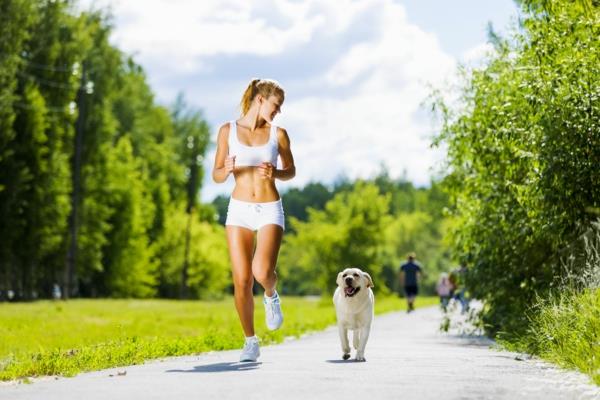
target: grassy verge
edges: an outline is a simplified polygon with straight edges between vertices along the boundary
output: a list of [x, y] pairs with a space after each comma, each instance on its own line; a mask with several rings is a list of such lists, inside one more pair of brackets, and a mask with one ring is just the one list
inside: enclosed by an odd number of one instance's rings
[[[232, 298], [219, 301], [125, 300], [72, 300], [68, 302], [55, 302], [45, 301], [21, 304], [0, 304], [0, 380], [7, 380], [46, 375], [72, 376], [80, 372], [141, 363], [148, 359], [238, 348], [242, 345], [243, 337]], [[331, 299], [314, 300], [295, 297], [284, 297], [283, 307], [285, 322], [282, 328], [274, 332], [267, 331], [263, 324], [264, 312], [257, 297], [255, 318], [258, 335], [264, 344], [281, 342], [287, 336], [297, 337], [307, 332], [320, 330], [335, 323], [335, 315]], [[396, 297], [377, 297], [376, 314], [405, 309], [405, 301]], [[416, 302], [419, 307], [437, 304], [437, 298], [421, 298]]]
[[566, 291], [557, 298], [541, 302], [534, 310], [527, 334], [516, 338], [502, 338], [498, 341], [510, 350], [530, 353], [569, 369], [576, 369], [590, 376], [595, 384], [600, 385], [600, 289], [589, 289], [582, 292]]

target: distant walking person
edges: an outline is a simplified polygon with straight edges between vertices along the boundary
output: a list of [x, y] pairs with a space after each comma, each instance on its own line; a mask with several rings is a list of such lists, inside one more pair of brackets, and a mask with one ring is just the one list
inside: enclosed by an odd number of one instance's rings
[[[279, 295], [276, 290], [277, 276], [275, 270], [284, 228], [284, 213], [280, 196], [275, 185], [275, 179], [288, 180], [295, 176], [295, 168], [288, 135], [285, 129], [273, 125], [273, 120], [279, 112], [284, 100], [284, 91], [276, 81], [264, 79], [253, 79], [244, 92], [241, 102], [242, 116], [222, 125], [218, 133], [216, 154], [212, 175], [214, 182], [223, 183], [233, 172], [235, 184], [229, 203], [226, 222], [226, 230], [233, 275], [235, 304], [246, 339], [239, 361], [255, 362], [260, 355], [258, 340], [254, 328], [254, 300], [252, 290], [255, 278], [264, 289], [264, 303], [267, 329], [278, 329], [283, 321]], [[278, 156], [281, 161], [281, 168], [277, 168]]]
[[440, 299], [440, 306], [445, 313], [450, 300], [453, 287], [452, 283], [450, 281], [448, 273], [444, 273], [440, 274], [440, 277], [436, 285], [436, 290]]
[[449, 279], [453, 286], [453, 290], [452, 297], [460, 302], [461, 306], [461, 313], [463, 314], [469, 311], [469, 300], [466, 294], [465, 279], [468, 269], [466, 261], [463, 261], [458, 268], [454, 269], [450, 274]]
[[416, 254], [412, 252], [409, 253], [407, 262], [401, 265], [399, 275], [401, 285], [404, 289], [404, 291], [407, 301], [407, 312], [410, 312], [414, 310], [414, 303], [415, 299], [418, 294], [418, 285], [422, 272], [422, 268], [416, 260]]

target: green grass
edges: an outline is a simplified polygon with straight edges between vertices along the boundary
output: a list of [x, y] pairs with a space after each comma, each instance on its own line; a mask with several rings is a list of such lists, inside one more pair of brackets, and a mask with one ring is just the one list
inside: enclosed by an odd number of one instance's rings
[[[44, 301], [12, 304], [0, 303], [0, 380], [7, 380], [46, 375], [72, 376], [80, 372], [141, 363], [145, 360], [169, 356], [195, 354], [208, 351], [241, 348], [243, 336], [232, 298], [219, 301], [127, 300], [98, 300]], [[304, 333], [323, 329], [335, 323], [335, 314], [330, 297], [318, 300], [287, 296], [282, 299], [285, 322], [281, 329], [273, 332], [267, 331], [264, 325], [264, 312], [259, 297], [255, 302], [255, 317], [257, 333], [263, 344], [277, 343], [290, 336], [297, 337]], [[375, 313], [380, 313], [405, 309], [405, 300], [395, 297], [377, 297]], [[438, 303], [436, 297], [419, 297], [416, 304], [421, 307]]]
[[600, 385], [600, 289], [589, 289], [578, 293], [571, 290], [564, 291], [559, 297], [540, 302], [533, 310], [530, 319], [530, 325], [526, 334], [518, 337], [507, 337], [498, 341], [510, 350], [530, 353], [569, 369], [576, 369], [590, 376], [595, 384]]

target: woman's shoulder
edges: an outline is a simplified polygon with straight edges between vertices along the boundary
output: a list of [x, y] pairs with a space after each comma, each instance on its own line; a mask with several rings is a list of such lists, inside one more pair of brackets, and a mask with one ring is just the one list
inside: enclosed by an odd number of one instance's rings
[[219, 133], [224, 132], [224, 133], [228, 133], [231, 129], [232, 125], [236, 123], [236, 120], [231, 120], [229, 121], [223, 122], [219, 128]]
[[217, 136], [217, 140], [227, 140], [229, 135], [231, 125], [232, 121], [228, 121], [220, 125]]
[[223, 131], [224, 130], [229, 131], [232, 124], [236, 123], [236, 120], [230, 120], [223, 122], [219, 128], [219, 131]]
[[278, 138], [288, 138], [288, 134], [286, 129], [284, 127], [277, 125], [273, 125], [273, 127], [276, 131], [276, 134]]

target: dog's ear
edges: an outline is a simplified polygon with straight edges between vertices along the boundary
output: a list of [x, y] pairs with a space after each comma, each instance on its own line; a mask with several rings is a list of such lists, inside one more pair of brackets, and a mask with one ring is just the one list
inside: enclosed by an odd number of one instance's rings
[[337, 276], [336, 282], [338, 286], [342, 286], [343, 284], [343, 272], [339, 272]]
[[367, 287], [374, 287], [374, 285], [372, 279], [368, 273], [364, 272], [363, 271], [363, 276], [367, 279], [367, 283], [368, 281]]

